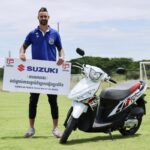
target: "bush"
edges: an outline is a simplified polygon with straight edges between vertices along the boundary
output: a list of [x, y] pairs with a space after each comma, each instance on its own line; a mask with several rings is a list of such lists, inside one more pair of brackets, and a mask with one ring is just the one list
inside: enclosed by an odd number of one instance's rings
[[4, 78], [3, 77], [4, 68], [3, 70], [3, 68], [0, 68], [0, 79]]
[[133, 70], [132, 71], [128, 71], [127, 74], [127, 78], [128, 80], [133, 79], [137, 80], [138, 78], [139, 80], [139, 71]]

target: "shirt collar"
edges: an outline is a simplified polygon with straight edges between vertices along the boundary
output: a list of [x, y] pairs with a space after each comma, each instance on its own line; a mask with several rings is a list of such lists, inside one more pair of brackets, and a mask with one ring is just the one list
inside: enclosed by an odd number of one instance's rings
[[49, 25], [48, 28], [46, 32], [44, 32], [41, 30], [40, 29], [38, 25], [37, 29], [38, 31], [39, 29], [40, 33], [41, 31], [44, 36], [48, 31], [49, 33], [51, 29]]

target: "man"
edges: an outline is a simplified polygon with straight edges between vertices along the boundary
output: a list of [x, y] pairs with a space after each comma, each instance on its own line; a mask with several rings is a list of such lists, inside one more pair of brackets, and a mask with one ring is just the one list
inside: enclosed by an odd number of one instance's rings
[[[24, 61], [26, 60], [26, 57], [25, 52], [29, 45], [32, 45], [32, 59], [42, 60], [57, 61], [57, 65], [62, 65], [64, 61], [64, 52], [62, 47], [61, 40], [59, 33], [55, 30], [51, 28], [48, 24], [49, 16], [47, 9], [44, 7], [43, 7], [39, 10], [38, 14], [39, 26], [28, 34], [23, 44], [20, 49], [20, 59]], [[35, 128], [34, 126], [36, 114], [37, 105], [39, 97], [40, 94], [36, 93], [30, 93], [29, 112], [29, 128], [26, 134], [25, 133], [25, 138], [27, 138], [32, 137], [35, 133]], [[47, 94], [49, 103], [50, 105], [52, 118], [53, 120], [53, 128], [52, 133], [54, 137], [60, 138], [62, 134], [61, 133], [58, 128], [58, 110], [57, 99], [57, 95], [53, 95]], [[57, 52], [58, 50], [58, 59], [56, 58], [57, 56]], [[57, 47], [57, 51], [56, 50]]]

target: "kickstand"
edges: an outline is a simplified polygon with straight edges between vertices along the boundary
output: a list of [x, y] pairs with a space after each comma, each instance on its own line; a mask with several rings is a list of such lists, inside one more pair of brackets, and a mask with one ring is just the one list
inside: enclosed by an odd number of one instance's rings
[[109, 129], [108, 132], [110, 136], [111, 140], [114, 140], [111, 132], [111, 129]]

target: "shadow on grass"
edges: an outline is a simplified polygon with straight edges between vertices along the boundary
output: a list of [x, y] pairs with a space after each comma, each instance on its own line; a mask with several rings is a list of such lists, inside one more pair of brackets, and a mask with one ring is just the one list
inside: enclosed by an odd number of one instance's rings
[[129, 136], [115, 135], [113, 135], [113, 140], [111, 138], [108, 134], [108, 136], [98, 136], [91, 138], [78, 139], [68, 140], [66, 144], [64, 145], [71, 145], [76, 144], [87, 143], [91, 142], [104, 141], [108, 140], [113, 141], [118, 140], [125, 139], [134, 138], [139, 136], [142, 134], [135, 134], [137, 135]]
[[16, 139], [47, 139], [51, 137], [49, 136], [36, 136], [29, 138], [25, 138], [22, 136], [14, 136], [10, 137], [12, 136], [9, 136], [5, 137], [0, 137], [1, 140]]

